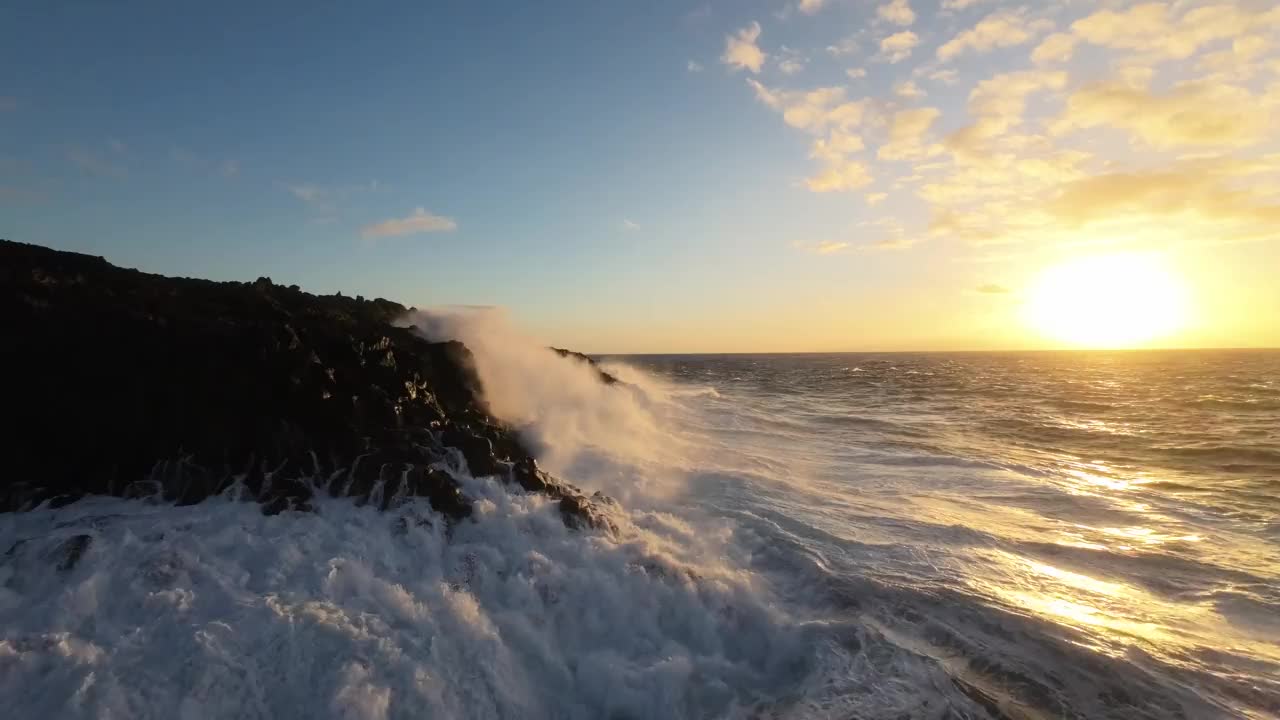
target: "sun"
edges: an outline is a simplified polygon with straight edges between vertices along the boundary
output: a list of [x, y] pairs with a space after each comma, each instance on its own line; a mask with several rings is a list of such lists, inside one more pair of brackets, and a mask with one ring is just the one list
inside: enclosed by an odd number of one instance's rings
[[1078, 347], [1095, 348], [1131, 348], [1168, 336], [1180, 329], [1186, 322], [1186, 295], [1183, 284], [1160, 255], [1147, 253], [1122, 253], [1075, 258], [1044, 270], [1032, 285], [1026, 306], [1026, 320], [1033, 330], [1051, 339]]

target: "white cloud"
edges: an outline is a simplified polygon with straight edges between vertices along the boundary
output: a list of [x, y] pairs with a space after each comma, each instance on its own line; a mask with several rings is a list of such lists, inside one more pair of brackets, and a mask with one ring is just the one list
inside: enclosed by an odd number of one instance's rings
[[774, 90], [749, 77], [747, 82], [755, 91], [757, 99], [781, 113], [785, 122], [792, 127], [818, 134], [830, 128], [848, 129], [861, 123], [869, 102], [865, 99], [854, 101], [845, 101], [845, 88], [836, 86], [821, 87], [806, 91]]
[[958, 81], [958, 71], [951, 68], [945, 68], [932, 71], [928, 73], [928, 79], [939, 82], [945, 85], [955, 85]]
[[[169, 159], [186, 170], [195, 173], [220, 175], [225, 178], [232, 178], [239, 174], [240, 166], [238, 160], [232, 159], [218, 160], [212, 157], [206, 156], [177, 145], [172, 145], [169, 149]], [[112, 140], [111, 147], [118, 152], [124, 152], [124, 145], [117, 140]]]
[[828, 255], [841, 253], [850, 249], [851, 245], [847, 242], [831, 241], [809, 242], [801, 242], [797, 241], [792, 243], [792, 247], [805, 252], [820, 255]]
[[695, 73], [701, 72], [705, 69], [703, 65], [693, 60], [689, 60], [686, 67], [688, 72]]
[[891, 63], [896, 63], [906, 59], [910, 56], [912, 51], [919, 43], [919, 37], [912, 31], [903, 31], [885, 38], [880, 43], [881, 54]]
[[809, 189], [814, 192], [831, 192], [856, 190], [870, 184], [873, 180], [868, 167], [865, 163], [854, 160], [847, 160], [831, 165], [818, 174], [805, 181]]
[[1194, 6], [1178, 17], [1172, 17], [1169, 4], [1148, 2], [1119, 11], [1105, 9], [1074, 22], [1072, 28], [1076, 35], [1093, 44], [1114, 48], [1130, 49], [1160, 59], [1186, 59], [1204, 46], [1217, 41], [1234, 39], [1254, 31], [1267, 32], [1280, 28], [1280, 8], [1262, 3], [1251, 4], [1241, 3]]
[[1102, 127], [1124, 129], [1149, 146], [1163, 149], [1196, 146], [1245, 147], [1255, 144], [1269, 137], [1277, 114], [1267, 104], [1244, 88], [1224, 83], [1195, 81], [1180, 83], [1162, 93], [1154, 93], [1128, 83], [1112, 81], [1090, 85], [1078, 90], [1071, 95], [1062, 114], [1052, 126], [1053, 132], [1060, 134], [1079, 129]]
[[798, 73], [803, 70], [804, 64], [802, 60], [794, 59], [785, 59], [780, 61], [778, 65], [779, 71], [786, 75], [792, 75]]
[[943, 0], [941, 7], [947, 10], [962, 10], [986, 1], [988, 0]]
[[629, 231], [636, 231], [640, 229], [640, 225], [630, 219], [624, 218], [621, 224], [623, 229]]
[[1065, 33], [1054, 33], [1043, 40], [1032, 53], [1031, 58], [1033, 62], [1040, 65], [1065, 62], [1071, 60], [1077, 40], [1073, 35]]
[[1002, 10], [991, 14], [981, 20], [973, 27], [960, 33], [937, 49], [936, 56], [940, 61], [948, 61], [970, 50], [981, 53], [998, 48], [1015, 46], [1029, 41], [1038, 34], [1053, 26], [1050, 21], [1029, 19], [1025, 10]]
[[808, 60], [798, 52], [784, 45], [780, 49], [780, 53], [777, 60], [777, 64], [779, 71], [786, 75], [792, 75], [798, 73], [803, 70]]
[[906, 250], [918, 244], [919, 238], [908, 237], [900, 232], [895, 232], [886, 237], [881, 239], [870, 246], [870, 249], [877, 250]]
[[939, 150], [925, 144], [925, 138], [932, 126], [941, 113], [937, 108], [928, 107], [899, 111], [891, 117], [888, 142], [879, 148], [877, 155], [882, 160], [907, 160], [918, 159], [936, 154]]
[[803, 13], [812, 15], [820, 11], [825, 4], [826, 0], [799, 0], [798, 9]]
[[861, 79], [867, 77], [867, 71], [863, 68], [848, 68], [845, 72], [850, 79]]
[[424, 233], [454, 231], [458, 226], [454, 219], [433, 214], [420, 207], [407, 217], [387, 220], [365, 226], [361, 231], [362, 237], [369, 240], [385, 237], [400, 236]]
[[289, 184], [285, 186], [288, 191], [298, 199], [309, 204], [319, 204], [327, 194], [327, 191], [315, 185], [309, 184]]
[[999, 74], [980, 82], [971, 92], [968, 99], [968, 111], [975, 119], [974, 123], [951, 134], [946, 141], [948, 148], [961, 153], [973, 153], [982, 150], [991, 141], [1005, 134], [1008, 130], [1021, 124], [1028, 100], [1032, 94], [1043, 91], [1059, 91], [1066, 87], [1067, 73], [1042, 70], [1028, 70]]
[[833, 130], [828, 137], [815, 140], [811, 147], [810, 157], [829, 163], [840, 163], [849, 155], [865, 149], [865, 144], [860, 136], [840, 130]]
[[850, 35], [840, 40], [837, 44], [826, 46], [826, 52], [831, 55], [838, 57], [855, 53], [859, 50], [860, 46], [857, 40], [854, 36]]
[[864, 198], [867, 205], [871, 207], [874, 207], [880, 204], [887, 199], [888, 194], [883, 192], [878, 192], [874, 193], [868, 193]]
[[921, 99], [927, 94], [922, 90], [912, 81], [907, 81], [894, 86], [894, 94], [904, 99], [911, 100]]
[[877, 16], [881, 19], [888, 22], [902, 26], [909, 26], [916, 20], [916, 15], [909, 5], [907, 0], [891, 0], [889, 3], [879, 6], [877, 10]]
[[767, 54], [760, 49], [757, 43], [762, 31], [760, 24], [753, 21], [749, 26], [740, 30], [734, 35], [726, 36], [726, 49], [721, 58], [722, 62], [735, 69], [745, 69], [758, 74], [761, 70], [767, 58]]
[[[1219, 76], [1225, 80], [1246, 81], [1263, 67], [1263, 62], [1259, 62], [1271, 47], [1271, 41], [1259, 35], [1247, 35], [1234, 39], [1229, 47], [1218, 51], [1204, 54], [1199, 60], [1198, 65], [1201, 69]], [[1273, 74], [1280, 74], [1280, 58], [1272, 58]]]
[[[336, 186], [323, 186], [312, 183], [281, 183], [280, 186], [299, 200], [310, 206], [316, 211], [327, 213], [334, 213], [342, 203], [359, 194], [375, 192], [381, 187], [377, 180], [372, 180], [367, 183]], [[239, 172], [239, 162], [230, 161], [222, 166], [223, 175], [229, 177]]]

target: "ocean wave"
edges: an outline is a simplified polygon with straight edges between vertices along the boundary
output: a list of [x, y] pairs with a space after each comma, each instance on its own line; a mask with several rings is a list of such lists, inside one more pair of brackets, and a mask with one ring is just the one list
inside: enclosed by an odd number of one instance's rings
[[[567, 530], [545, 498], [511, 494], [491, 481], [468, 480], [467, 492], [477, 499], [478, 518], [447, 529], [428, 508], [409, 506], [397, 517], [325, 498], [316, 512], [263, 517], [254, 506], [218, 498], [190, 508], [154, 507], [123, 500], [91, 501], [75, 505], [84, 527], [55, 527], [68, 521], [68, 511], [34, 511], [4, 526], [0, 544], [8, 548], [0, 594], [0, 690], [17, 716], [266, 717], [336, 715], [354, 717], [703, 717], [723, 714], [796, 680], [810, 654], [797, 629], [771, 607], [746, 573], [698, 561], [699, 533], [671, 517], [640, 515], [620, 542]], [[88, 538], [83, 555], [68, 567], [49, 561], [50, 554], [74, 537]]]

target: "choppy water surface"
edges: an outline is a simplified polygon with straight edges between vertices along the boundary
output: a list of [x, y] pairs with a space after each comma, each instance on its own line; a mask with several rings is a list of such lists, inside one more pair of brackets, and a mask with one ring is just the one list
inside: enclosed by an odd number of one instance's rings
[[[523, 427], [555, 473], [619, 498], [618, 537], [567, 531], [546, 498], [512, 493], [494, 478], [470, 478], [460, 462], [451, 467], [477, 502], [475, 518], [449, 530], [414, 504], [388, 514], [324, 499], [314, 513], [267, 517], [228, 496], [183, 509], [104, 498], [0, 519], [0, 696], [18, 717], [130, 717], [841, 718], [1268, 718], [1280, 715], [1280, 352], [1238, 352], [628, 357], [607, 361], [630, 385], [605, 389], [588, 371], [507, 334], [474, 328], [457, 332], [473, 348], [496, 413]], [[76, 564], [65, 567], [67, 541], [91, 537]]]
[[1267, 717], [1280, 713], [1280, 352], [1189, 352], [653, 357], [629, 361], [688, 385], [716, 389], [701, 397], [700, 433], [735, 470], [711, 476], [700, 497], [773, 546], [755, 559], [790, 599], [829, 619], [849, 612], [903, 647], [938, 660], [960, 682], [999, 702], [1006, 713], [1036, 717]]

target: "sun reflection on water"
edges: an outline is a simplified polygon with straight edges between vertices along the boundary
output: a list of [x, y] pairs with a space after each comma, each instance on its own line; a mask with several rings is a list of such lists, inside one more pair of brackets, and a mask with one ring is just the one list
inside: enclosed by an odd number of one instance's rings
[[1176, 642], [1178, 634], [1160, 620], [1159, 613], [1147, 612], [1162, 605], [1161, 601], [1140, 588], [1118, 580], [1100, 578], [1007, 552], [998, 550], [986, 553], [987, 559], [1000, 566], [1003, 572], [995, 576], [1005, 578], [1004, 582], [984, 583], [978, 589], [1016, 610], [1038, 616], [1087, 633], [1092, 639], [1091, 648], [1112, 655], [1124, 653], [1124, 647], [1136, 641], [1161, 645]]

